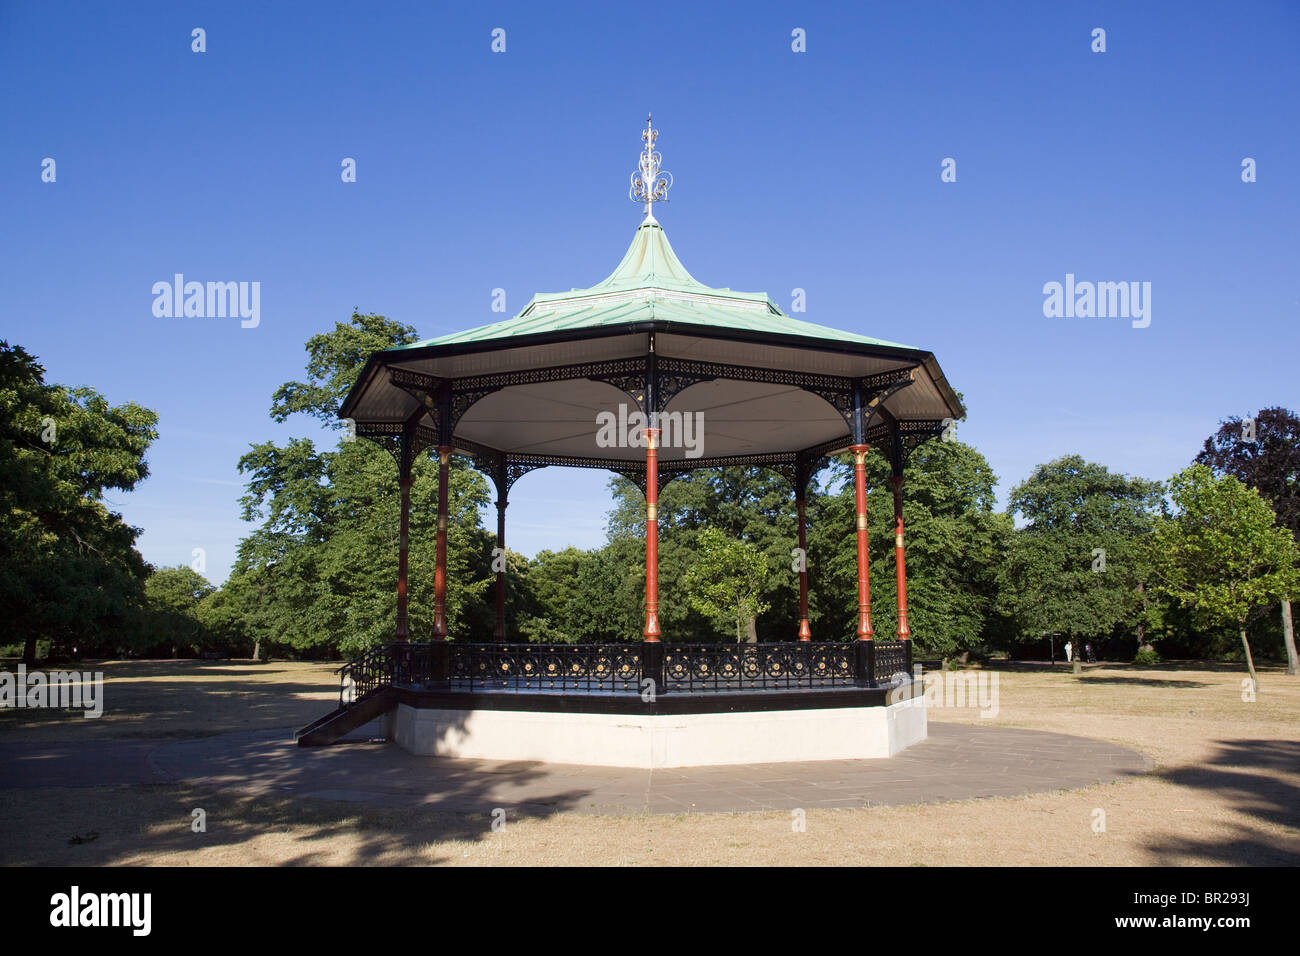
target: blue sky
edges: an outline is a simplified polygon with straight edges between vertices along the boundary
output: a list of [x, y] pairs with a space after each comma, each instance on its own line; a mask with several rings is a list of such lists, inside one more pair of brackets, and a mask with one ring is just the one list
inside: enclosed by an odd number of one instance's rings
[[[625, 195], [647, 109], [653, 109], [665, 163], [677, 182], [659, 217], [684, 264], [705, 284], [766, 292], [788, 309], [794, 287], [807, 290], [806, 320], [933, 350], [971, 412], [958, 434], [986, 454], [1006, 492], [1038, 463], [1073, 452], [1128, 473], [1163, 479], [1185, 465], [1221, 418], [1296, 401], [1300, 196], [1300, 5], [1294, 3], [656, 4], [648, 21], [634, 4], [248, 4], [0, 2], [0, 201], [7, 240], [0, 271], [7, 306], [0, 335], [39, 355], [52, 382], [93, 385], [114, 402], [134, 400], [159, 411], [161, 436], [149, 455], [153, 475], [134, 492], [113, 497], [155, 565], [189, 564], [194, 547], [206, 550], [209, 578], [224, 580], [240, 537], [238, 459], [251, 443], [319, 433], [308, 420], [275, 425], [267, 415], [273, 389], [303, 375], [305, 340], [361, 308], [412, 324], [426, 337], [492, 322], [491, 290], [504, 287], [512, 314], [534, 293], [594, 284], [616, 266], [641, 216]], [[607, 493], [604, 473], [542, 470], [513, 488], [508, 540], [522, 552], [602, 542]], [[261, 282], [261, 325], [245, 330], [236, 319], [155, 318], [151, 287], [179, 272], [194, 280]], [[1151, 325], [1137, 330], [1124, 318], [1044, 318], [1042, 286], [1070, 273], [1080, 280], [1151, 282]], [[357, 183], [340, 181], [342, 158], [357, 159]], [[957, 182], [940, 182], [941, 160], [956, 159]], [[1241, 182], [1243, 158], [1256, 160], [1258, 182]], [[206, 30], [206, 53], [191, 52], [192, 28]], [[491, 52], [492, 29], [506, 30], [506, 52]], [[43, 158], [56, 160], [56, 182], [41, 182]], [[793, 29], [806, 30], [806, 53], [791, 51]], [[1106, 53], [1091, 52], [1095, 27], [1106, 30]]]

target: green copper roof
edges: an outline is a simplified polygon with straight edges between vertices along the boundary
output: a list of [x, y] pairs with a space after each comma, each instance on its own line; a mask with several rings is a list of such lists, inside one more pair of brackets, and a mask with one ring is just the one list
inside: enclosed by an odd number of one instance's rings
[[464, 344], [586, 328], [597, 328], [657, 320], [704, 327], [796, 336], [901, 348], [911, 347], [822, 326], [786, 317], [765, 293], [749, 293], [705, 286], [690, 275], [671, 247], [663, 228], [649, 215], [636, 232], [627, 253], [611, 275], [593, 287], [561, 293], [537, 294], [515, 318], [387, 350], [391, 352], [454, 344]]

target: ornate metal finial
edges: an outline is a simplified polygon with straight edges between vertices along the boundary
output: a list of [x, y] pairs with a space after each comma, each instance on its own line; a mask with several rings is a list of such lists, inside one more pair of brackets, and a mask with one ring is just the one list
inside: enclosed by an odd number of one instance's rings
[[667, 194], [673, 183], [672, 173], [661, 170], [662, 157], [654, 148], [659, 133], [651, 126], [651, 115], [647, 114], [647, 128], [641, 133], [644, 145], [639, 162], [639, 171], [632, 174], [629, 197], [632, 201], [644, 203], [646, 221], [653, 221], [652, 204], [656, 202], [667, 201]]

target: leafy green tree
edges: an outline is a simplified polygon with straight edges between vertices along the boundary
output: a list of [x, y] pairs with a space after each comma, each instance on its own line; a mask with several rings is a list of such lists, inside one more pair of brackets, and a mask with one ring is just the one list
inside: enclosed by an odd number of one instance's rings
[[[773, 471], [746, 467], [695, 470], [675, 478], [663, 487], [659, 496], [659, 561], [660, 625], [666, 640], [716, 640], [716, 622], [700, 611], [683, 588], [684, 577], [697, 560], [702, 532], [711, 527], [754, 545], [764, 555], [770, 567], [789, 569], [796, 536], [793, 494], [787, 482]], [[644, 568], [645, 498], [637, 485], [618, 476], [610, 482], [615, 504], [608, 523], [610, 556], [619, 562], [617, 573], [610, 572], [624, 609], [620, 617], [637, 619], [632, 635], [641, 634], [644, 609]], [[755, 623], [759, 640], [792, 640], [798, 628], [797, 577], [778, 573], [767, 577], [761, 599], [773, 612]]]
[[[1280, 524], [1290, 530], [1295, 539], [1300, 543], [1300, 415], [1281, 407], [1264, 408], [1252, 419], [1231, 418], [1221, 422], [1218, 431], [1205, 441], [1202, 451], [1196, 456], [1195, 463], [1209, 466], [1219, 477], [1230, 475], [1258, 491], [1272, 506]], [[1297, 654], [1290, 596], [1284, 596], [1280, 603], [1284, 647], [1287, 655], [1287, 674], [1300, 674], [1300, 658]]]
[[202, 601], [218, 589], [189, 566], [183, 565], [177, 567], [155, 569], [144, 584], [149, 613], [149, 638], [176, 656], [181, 648], [195, 654], [208, 643], [206, 627], [199, 617], [198, 610]]
[[[247, 633], [261, 646], [354, 652], [390, 639], [395, 634], [400, 494], [396, 462], [388, 452], [370, 441], [344, 439], [334, 451], [319, 450], [309, 438], [255, 445], [240, 460], [240, 470], [250, 477], [241, 503], [245, 520], [262, 522], [241, 544], [229, 587], [241, 611]], [[494, 540], [482, 529], [480, 511], [489, 501], [486, 479], [455, 457], [450, 468], [449, 501], [447, 621], [454, 639], [484, 640], [491, 636], [491, 611], [485, 605], [492, 579], [490, 556]], [[307, 344], [309, 382], [288, 382], [276, 392], [271, 415], [279, 421], [300, 413], [335, 425], [338, 405], [370, 352], [414, 340], [414, 330], [379, 316], [354, 314], [350, 324], [338, 323], [333, 332], [313, 337]], [[417, 641], [431, 633], [437, 517], [437, 461], [427, 453], [413, 463], [408, 584], [410, 633]]]
[[1068, 637], [1075, 645], [1074, 670], [1078, 674], [1083, 640], [1105, 637], [1122, 624], [1137, 624], [1151, 571], [1142, 542], [1150, 532], [1161, 507], [1161, 483], [1110, 472], [1106, 467], [1075, 456], [1064, 457], [1038, 467], [1032, 476], [1011, 490], [1008, 514], [1020, 513], [1028, 524], [1015, 533], [1009, 558], [1003, 568], [1002, 605], [1017, 625], [1022, 640], [1039, 640], [1044, 633]]
[[1217, 479], [1207, 466], [1195, 465], [1173, 477], [1169, 490], [1177, 513], [1156, 526], [1153, 541], [1159, 589], [1192, 610], [1204, 623], [1238, 629], [1251, 681], [1258, 686], [1245, 624], [1253, 609], [1293, 592], [1300, 583], [1300, 552], [1289, 530], [1279, 524], [1271, 506], [1253, 489], [1231, 476]]
[[755, 643], [757, 639], [754, 623], [758, 616], [770, 608], [761, 597], [768, 574], [767, 560], [760, 549], [752, 543], [730, 537], [717, 528], [709, 527], [700, 532], [698, 559], [685, 574], [682, 585], [692, 604], [699, 612], [720, 623], [727, 622], [734, 626], [737, 642]]
[[579, 569], [567, 612], [571, 627], [580, 640], [617, 643], [638, 641], [642, 638], [644, 603], [644, 548], [643, 543], [624, 535], [611, 541], [603, 548], [593, 551]]
[[0, 616], [24, 644], [24, 661], [34, 664], [37, 637], [50, 639], [53, 647], [120, 646], [143, 605], [143, 583], [148, 569], [134, 546], [139, 532], [104, 505], [107, 490], [129, 491], [149, 475], [145, 453], [157, 435], [157, 413], [131, 402], [115, 407], [91, 388], [68, 388], [44, 382], [45, 369], [23, 348], [0, 341]]

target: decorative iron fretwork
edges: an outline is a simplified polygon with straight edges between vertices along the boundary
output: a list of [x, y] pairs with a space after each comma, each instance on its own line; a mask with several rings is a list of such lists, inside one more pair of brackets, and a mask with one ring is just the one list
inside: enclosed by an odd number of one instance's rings
[[949, 426], [953, 420], [949, 419], [942, 420], [905, 420], [897, 422], [904, 463], [908, 460], [913, 452], [924, 443], [942, 435]]
[[663, 412], [675, 396], [686, 388], [701, 382], [716, 380], [716, 375], [683, 371], [669, 368], [665, 370], [666, 366], [671, 365], [670, 361], [660, 360], [657, 369], [658, 375], [657, 412]]
[[468, 391], [589, 378], [602, 380], [607, 376], [616, 376], [620, 374], [635, 374], [644, 377], [646, 363], [643, 357], [588, 362], [539, 368], [533, 368], [463, 377], [455, 380], [455, 389]]
[[[399, 475], [409, 474], [410, 468], [421, 452], [437, 443], [437, 430], [425, 424], [398, 423], [359, 423], [356, 427], [356, 437], [365, 439], [379, 445], [392, 456], [399, 469]], [[403, 434], [409, 435], [408, 441], [403, 441]]]
[[574, 645], [554, 644], [467, 644], [455, 643], [450, 645], [449, 689], [467, 691], [498, 690], [515, 691], [638, 692], [641, 672], [641, 644]]
[[499, 390], [499, 387], [487, 387], [471, 389], [467, 389], [454, 385], [452, 390], [450, 415], [451, 419], [450, 426], [453, 435], [458, 423], [465, 413], [478, 401], [488, 395]]
[[407, 392], [427, 407], [433, 407], [435, 399], [443, 384], [444, 380], [416, 371], [395, 367], [389, 367], [390, 382], [395, 386]]
[[[609, 644], [445, 643], [393, 643], [372, 649], [339, 669], [341, 677], [340, 704], [354, 703], [386, 687], [428, 688], [454, 692], [505, 691], [640, 694], [647, 661], [642, 642]], [[665, 644], [658, 693], [715, 693], [777, 690], [788, 691], [889, 684], [909, 675], [910, 642], [876, 641], [870, 649], [874, 662], [872, 675], [861, 673], [862, 646], [856, 642], [796, 642], [741, 644]]]
[[532, 471], [545, 467], [545, 465], [535, 464], [529, 464], [514, 462], [508, 462], [506, 468], [506, 492], [524, 475]]
[[898, 674], [909, 680], [913, 677], [910, 671], [910, 641], [874, 641], [874, 677], [877, 683], [887, 683], [898, 680]]
[[673, 460], [659, 463], [659, 478], [660, 488], [677, 478], [696, 470], [732, 467], [762, 467], [774, 470], [794, 486], [796, 479], [796, 454], [792, 452], [779, 452], [732, 456], [722, 456], [706, 458]]
[[664, 677], [667, 690], [671, 692], [767, 690], [852, 686], [855, 682], [855, 666], [852, 643], [797, 642], [760, 644], [667, 644], [665, 650]]
[[676, 375], [685, 380], [702, 381], [721, 378], [742, 381], [784, 385], [801, 388], [818, 393], [847, 393], [851, 395], [853, 378], [816, 373], [758, 367], [742, 366], [696, 360], [660, 357], [658, 367], [660, 375]]
[[403, 450], [402, 435], [407, 426], [402, 422], [392, 422], [388, 423], [357, 423], [355, 429], [355, 437], [367, 440], [377, 445], [390, 454], [399, 470], [399, 476], [403, 470]]
[[[854, 381], [862, 386], [864, 400], [876, 399], [874, 407], [881, 407], [890, 395], [913, 380], [915, 366], [900, 368], [855, 379], [825, 374], [661, 357], [657, 359], [658, 398], [656, 411], [663, 412], [671, 400], [684, 389], [700, 382], [723, 379], [798, 387], [820, 396], [836, 409], [848, 426], [852, 423]], [[644, 412], [648, 360], [643, 356], [471, 376], [450, 380], [453, 407], [452, 416], [455, 423], [479, 399], [499, 389], [515, 386], [582, 379], [606, 382], [626, 393]], [[392, 381], [431, 408], [443, 380], [410, 370], [391, 368]]]
[[[909, 368], [866, 378], [859, 380], [862, 401], [861, 410], [863, 417], [861, 424], [865, 443], [872, 444], [870, 436], [875, 428], [883, 423], [885, 427], [885, 434], [889, 434], [894, 418], [884, 406], [892, 395], [913, 383], [915, 374], [914, 369]], [[852, 431], [854, 427], [851, 416], [849, 421]]]
[[621, 390], [644, 412], [646, 399], [645, 394], [646, 373], [642, 363], [638, 371], [630, 372], [623, 372], [586, 376], [595, 381], [600, 381], [613, 386]]

